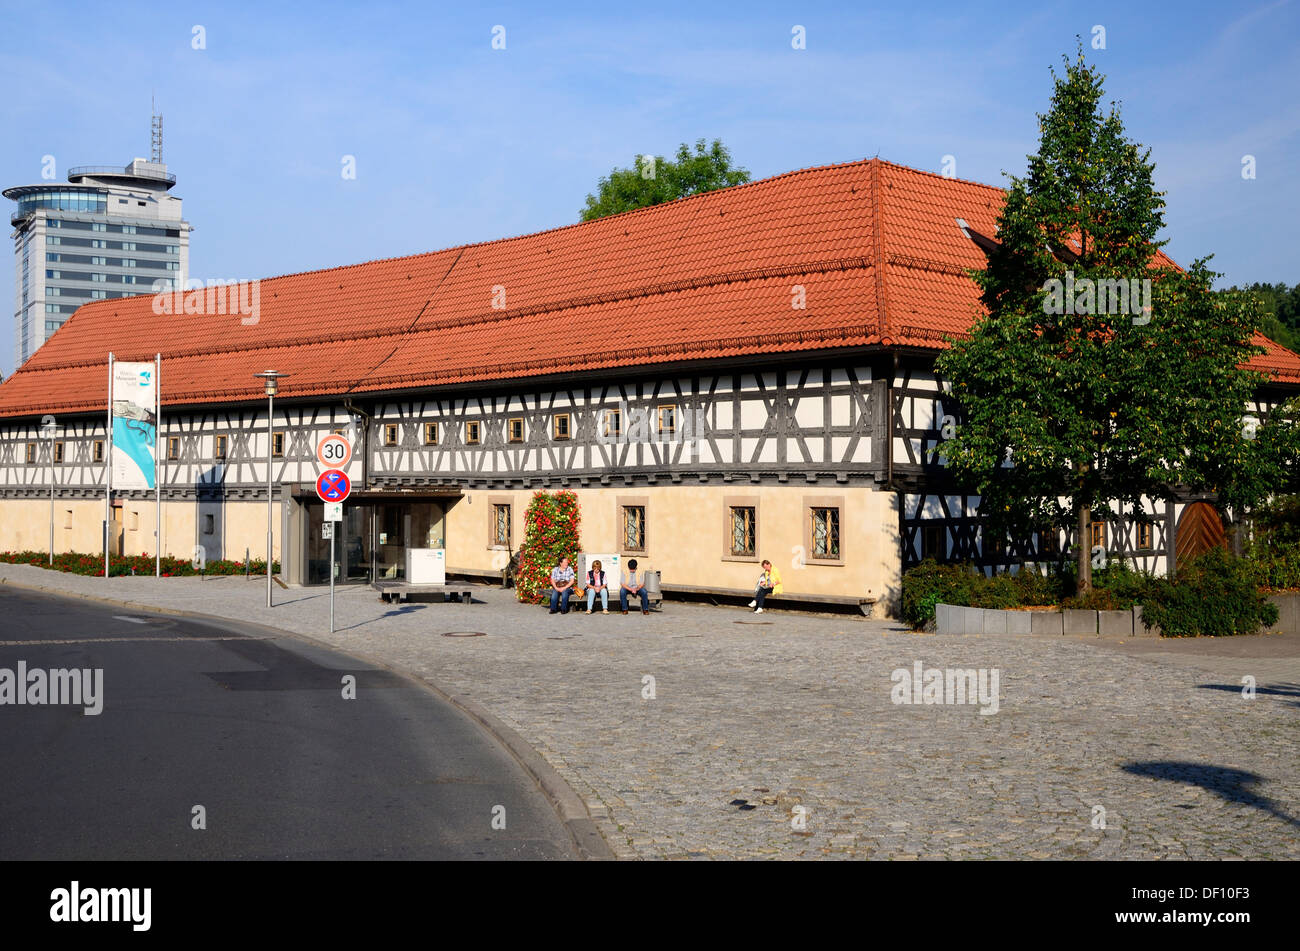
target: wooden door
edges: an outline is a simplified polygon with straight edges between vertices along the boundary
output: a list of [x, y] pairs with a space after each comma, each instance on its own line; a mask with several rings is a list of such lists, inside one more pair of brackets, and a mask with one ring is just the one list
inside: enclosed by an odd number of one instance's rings
[[1177, 523], [1175, 536], [1176, 544], [1176, 568], [1181, 569], [1186, 561], [1215, 547], [1227, 547], [1222, 521], [1211, 504], [1204, 502], [1196, 502], [1186, 507]]

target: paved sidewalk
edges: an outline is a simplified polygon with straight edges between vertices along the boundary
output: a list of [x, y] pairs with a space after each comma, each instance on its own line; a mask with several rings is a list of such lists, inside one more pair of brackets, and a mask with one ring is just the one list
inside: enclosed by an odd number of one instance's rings
[[[475, 699], [529, 741], [582, 797], [617, 856], [653, 858], [1300, 858], [1300, 639], [1275, 637], [1198, 643], [917, 635], [885, 621], [668, 603], [661, 615], [555, 616], [514, 602], [510, 591], [475, 586], [476, 604], [388, 605], [369, 588], [338, 588], [336, 633], [328, 634], [328, 589], [276, 589], [277, 608], [266, 609], [264, 579], [81, 578], [29, 566], [0, 565], [0, 580], [246, 620], [305, 634]], [[1000, 698], [997, 713], [982, 716], [979, 705], [896, 705], [891, 671], [923, 667], [997, 670]], [[1255, 699], [1241, 696], [1245, 675], [1257, 678]], [[483, 632], [482, 637], [443, 637], [452, 632]]]

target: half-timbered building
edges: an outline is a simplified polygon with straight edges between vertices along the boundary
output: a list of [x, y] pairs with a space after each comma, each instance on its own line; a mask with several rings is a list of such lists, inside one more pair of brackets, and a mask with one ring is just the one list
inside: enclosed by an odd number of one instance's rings
[[[259, 281], [255, 314], [211, 305], [211, 293], [193, 292], [177, 307], [146, 296], [86, 304], [0, 388], [0, 549], [45, 549], [49, 535], [51, 482], [57, 550], [101, 550], [107, 359], [162, 360], [160, 443], [162, 519], [155, 527], [153, 492], [115, 492], [111, 536], [120, 551], [237, 558], [265, 547], [268, 423], [260, 370], [285, 372], [269, 431], [277, 555], [287, 582], [307, 585], [329, 578], [328, 543], [321, 540], [315, 444], [329, 432], [345, 433], [355, 446], [335, 577], [356, 581], [401, 576], [406, 548], [443, 548], [449, 572], [492, 577], [519, 546], [530, 493], [567, 487], [579, 494], [584, 548], [634, 557], [662, 574], [663, 588], [749, 591], [765, 557], [782, 569], [788, 595], [896, 600], [903, 569], [927, 556], [994, 566], [1039, 559], [1062, 538], [985, 544], [974, 498], [946, 479], [940, 451], [944, 419], [958, 413], [932, 365], [945, 336], [966, 330], [978, 312], [978, 295], [966, 269], [980, 266], [1005, 193], [998, 189], [872, 160], [806, 170], [537, 234]], [[1178, 536], [1213, 534], [1198, 499], [1130, 511], [1100, 526], [1100, 544], [1158, 570], [1178, 555]], [[1261, 338], [1259, 416], [1300, 388], [1300, 357]], [[53, 438], [39, 430], [46, 414], [56, 417]]]

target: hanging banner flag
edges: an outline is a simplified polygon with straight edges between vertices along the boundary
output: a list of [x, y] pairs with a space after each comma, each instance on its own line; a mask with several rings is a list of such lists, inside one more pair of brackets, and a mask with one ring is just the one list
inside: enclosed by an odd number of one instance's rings
[[156, 383], [155, 362], [141, 363], [115, 362], [113, 366], [111, 407], [112, 423], [112, 488], [117, 489], [155, 489], [156, 455]]

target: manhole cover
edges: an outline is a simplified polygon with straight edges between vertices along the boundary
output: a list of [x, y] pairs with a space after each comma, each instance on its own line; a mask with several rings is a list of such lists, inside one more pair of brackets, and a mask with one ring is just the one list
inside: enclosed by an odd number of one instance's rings
[[445, 632], [440, 636], [447, 637], [476, 637], [485, 636], [485, 632]]
[[733, 622], [734, 624], [765, 626], [769, 626], [774, 622], [766, 621], [750, 621], [738, 620]]

